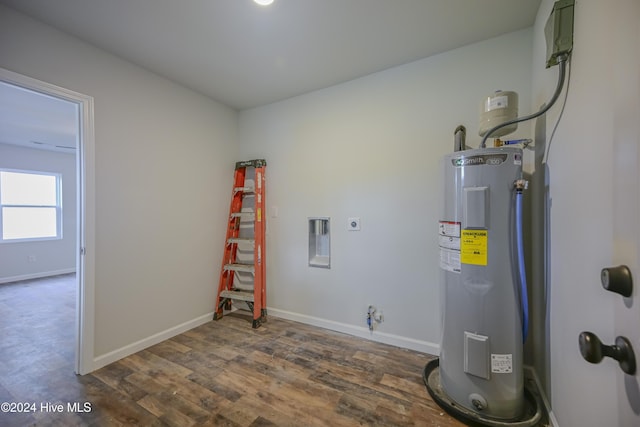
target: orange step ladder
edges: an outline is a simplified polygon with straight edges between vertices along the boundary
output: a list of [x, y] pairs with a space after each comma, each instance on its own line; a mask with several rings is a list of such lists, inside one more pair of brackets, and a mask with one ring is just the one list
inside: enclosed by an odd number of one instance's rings
[[[266, 161], [262, 159], [236, 162], [232, 196], [227, 226], [226, 236], [218, 289], [215, 304], [214, 320], [222, 319], [225, 309], [230, 311], [235, 301], [244, 301], [253, 313], [252, 327], [257, 328], [267, 319], [266, 300], [265, 216], [264, 212], [265, 198], [265, 177]], [[251, 169], [255, 173], [251, 179]]]

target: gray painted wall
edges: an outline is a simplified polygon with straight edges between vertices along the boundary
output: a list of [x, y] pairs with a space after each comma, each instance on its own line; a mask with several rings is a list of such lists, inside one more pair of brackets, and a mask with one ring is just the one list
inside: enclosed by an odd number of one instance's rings
[[131, 64], [79, 40], [0, 5], [0, 67], [93, 97], [95, 110], [95, 192], [95, 247], [86, 248], [95, 255], [95, 357], [99, 358], [211, 313], [224, 237], [224, 226], [237, 151], [237, 112], [212, 100]]
[[[268, 303], [271, 313], [435, 354], [439, 353], [440, 331], [440, 277], [437, 226], [441, 218], [442, 186], [441, 158], [453, 150], [453, 131], [461, 123], [468, 128], [467, 144], [479, 146], [478, 126], [481, 101], [497, 89], [514, 90], [520, 94], [520, 104], [526, 111], [530, 101], [531, 30], [524, 30], [448, 52], [295, 98], [240, 113], [240, 149], [243, 157], [266, 157], [269, 161], [267, 180], [268, 244], [267, 251]], [[307, 267], [307, 217], [331, 216], [331, 270]], [[384, 321], [372, 335], [366, 327], [366, 313], [369, 303], [384, 311]], [[361, 231], [347, 231], [348, 217], [361, 217]], [[526, 124], [510, 137], [528, 137], [529, 128]]]

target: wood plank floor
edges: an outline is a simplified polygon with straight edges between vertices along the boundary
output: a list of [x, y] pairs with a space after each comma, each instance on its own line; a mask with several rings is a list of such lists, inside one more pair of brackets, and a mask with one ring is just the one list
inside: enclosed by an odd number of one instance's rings
[[[0, 402], [35, 402], [37, 411], [20, 414], [0, 413], [0, 426], [42, 425], [149, 426], [180, 426], [203, 425], [226, 426], [457, 426], [463, 425], [446, 414], [430, 399], [422, 381], [422, 370], [430, 356], [306, 325], [271, 317], [261, 328], [252, 330], [249, 316], [242, 314], [227, 315], [222, 320], [208, 323], [84, 376], [73, 375], [74, 318], [75, 302], [74, 279], [72, 275], [0, 286]], [[41, 405], [48, 403], [64, 405], [62, 414], [43, 411]], [[68, 403], [79, 405], [74, 409], [91, 409], [87, 412], [68, 411]]]

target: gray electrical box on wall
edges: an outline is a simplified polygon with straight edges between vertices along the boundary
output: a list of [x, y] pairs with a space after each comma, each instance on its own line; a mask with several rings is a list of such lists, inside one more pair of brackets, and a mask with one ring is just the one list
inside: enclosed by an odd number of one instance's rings
[[547, 49], [547, 57], [546, 69], [558, 64], [557, 56], [567, 55], [571, 52], [573, 45], [574, 9], [575, 0], [559, 0], [554, 5], [550, 16], [545, 26], [545, 34]]
[[326, 217], [313, 217], [308, 219], [309, 259], [309, 266], [315, 267], [330, 268], [330, 219]]

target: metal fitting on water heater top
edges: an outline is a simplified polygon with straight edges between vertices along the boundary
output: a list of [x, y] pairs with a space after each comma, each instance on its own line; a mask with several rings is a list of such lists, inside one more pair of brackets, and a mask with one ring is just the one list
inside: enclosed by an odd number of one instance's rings
[[514, 182], [514, 186], [516, 190], [516, 191], [521, 192], [524, 190], [526, 190], [528, 187], [528, 181], [523, 179], [519, 179]]

